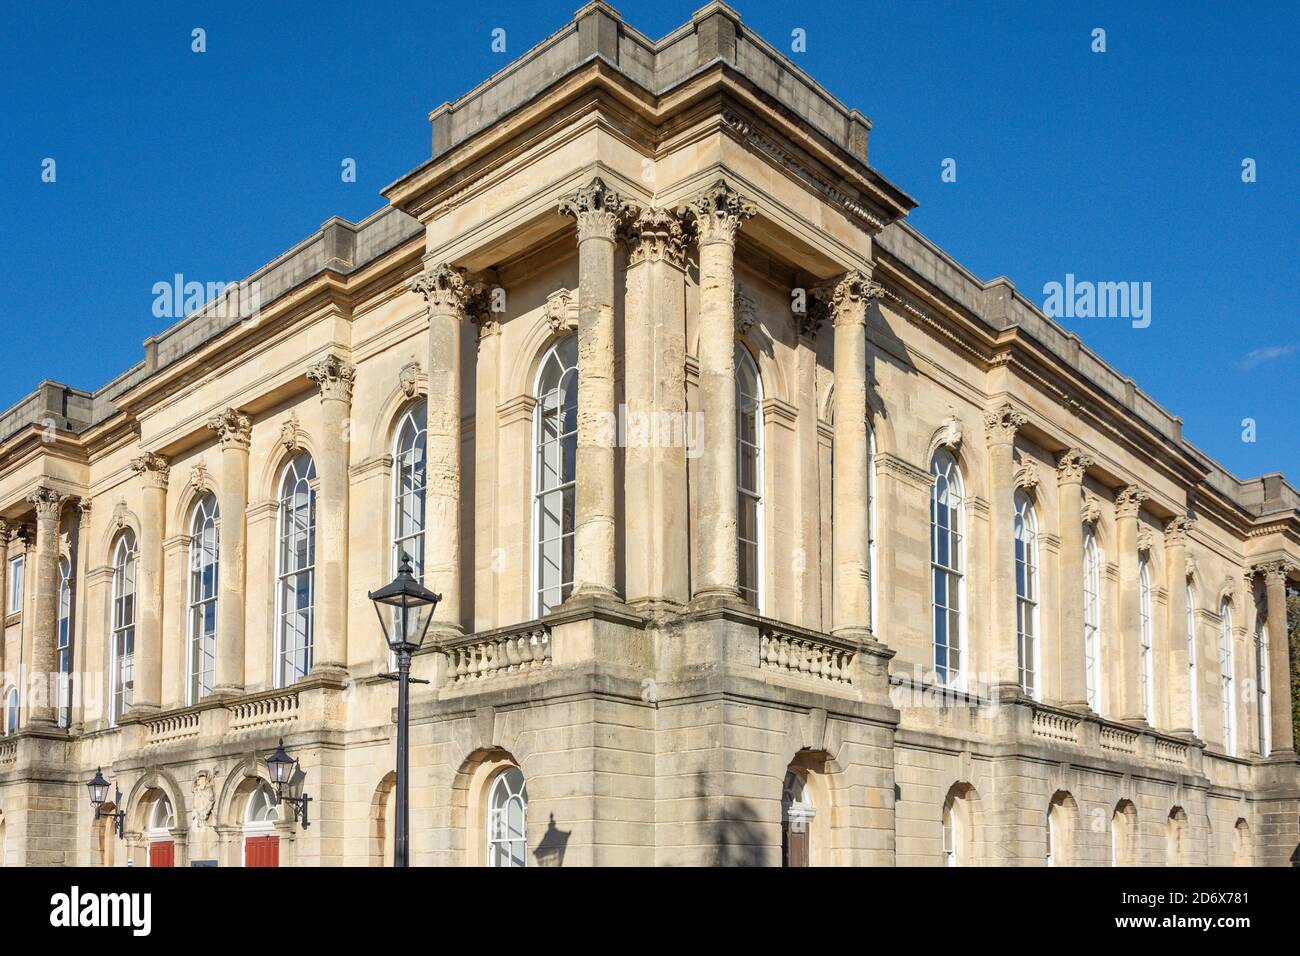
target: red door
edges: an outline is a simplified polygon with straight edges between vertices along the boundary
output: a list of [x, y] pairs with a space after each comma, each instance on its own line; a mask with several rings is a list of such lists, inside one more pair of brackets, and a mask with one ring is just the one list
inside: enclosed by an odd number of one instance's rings
[[174, 841], [159, 841], [149, 844], [149, 867], [174, 867]]
[[245, 867], [278, 867], [278, 836], [263, 836], [261, 837], [247, 837], [245, 848]]

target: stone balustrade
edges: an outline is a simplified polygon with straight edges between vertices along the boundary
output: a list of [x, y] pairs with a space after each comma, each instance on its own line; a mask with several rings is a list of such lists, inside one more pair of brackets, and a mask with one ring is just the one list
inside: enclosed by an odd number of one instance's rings
[[146, 746], [157, 746], [199, 736], [200, 732], [200, 713], [196, 710], [183, 711], [160, 715], [145, 721], [146, 737]]
[[283, 725], [295, 722], [299, 715], [299, 697], [296, 691], [288, 690], [237, 701], [229, 705], [231, 732], [263, 729], [267, 727]]
[[1055, 710], [1035, 706], [1033, 710], [1032, 723], [1032, 731], [1035, 736], [1068, 743], [1078, 743], [1081, 718]]
[[524, 627], [481, 635], [476, 635], [442, 645], [438, 651], [447, 658], [447, 681], [453, 685], [536, 671], [551, 664], [553, 653], [550, 631], [547, 626], [532, 622]]
[[841, 641], [829, 636], [814, 637], [804, 634], [795, 634], [766, 624], [761, 632], [760, 655], [760, 666], [764, 669], [811, 680], [846, 685], [853, 685], [852, 669], [857, 653], [857, 647], [853, 642]]

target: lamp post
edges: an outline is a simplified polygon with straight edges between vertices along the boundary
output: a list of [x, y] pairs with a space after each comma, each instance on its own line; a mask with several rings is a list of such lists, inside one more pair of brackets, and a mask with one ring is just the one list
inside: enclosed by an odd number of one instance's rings
[[[394, 867], [407, 867], [409, 863], [409, 683], [428, 683], [410, 677], [411, 657], [423, 644], [441, 595], [424, 588], [414, 577], [409, 556], [402, 554], [396, 578], [391, 583], [367, 595], [374, 602], [386, 643], [397, 659], [397, 675], [384, 675], [398, 682], [398, 693]], [[391, 619], [386, 619], [385, 607], [390, 609]]]
[[104, 811], [103, 806], [107, 800], [108, 791], [110, 783], [102, 776], [102, 767], [97, 769], [95, 776], [87, 784], [90, 799], [94, 812], [94, 819], [107, 818], [113, 818], [116, 836], [120, 839], [124, 839], [124, 827], [125, 811], [121, 809], [122, 796], [119, 788], [115, 788], [115, 797], [112, 811]]

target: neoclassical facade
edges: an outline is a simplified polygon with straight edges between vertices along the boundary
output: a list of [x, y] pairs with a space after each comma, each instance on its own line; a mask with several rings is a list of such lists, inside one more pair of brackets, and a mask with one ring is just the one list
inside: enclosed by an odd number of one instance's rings
[[[0, 857], [5, 865], [380, 865], [391, 857], [396, 726], [390, 660], [367, 592], [389, 581], [403, 555], [442, 600], [414, 666], [410, 851], [414, 865], [1286, 865], [1300, 842], [1300, 776], [1290, 723], [1285, 591], [1300, 578], [1300, 493], [1279, 475], [1236, 479], [1181, 436], [1181, 423], [1000, 278], [982, 283], [906, 222], [915, 202], [868, 164], [869, 120], [838, 102], [718, 2], [655, 42], [594, 1], [555, 34], [459, 99], [432, 111], [432, 158], [384, 190], [387, 206], [358, 224], [336, 218], [233, 289], [256, 289], [257, 309], [229, 292], [145, 343], [145, 359], [94, 393], [46, 381], [0, 419], [4, 720], [0, 749]], [[265, 759], [280, 739], [302, 766], [310, 827], [273, 797]], [[116, 791], [104, 809], [124, 820], [94, 815], [85, 785], [99, 767]]]

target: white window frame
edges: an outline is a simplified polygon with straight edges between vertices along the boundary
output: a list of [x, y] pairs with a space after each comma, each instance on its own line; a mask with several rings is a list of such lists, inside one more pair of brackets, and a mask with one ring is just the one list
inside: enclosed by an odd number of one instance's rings
[[[539, 617], [547, 615], [568, 597], [573, 587], [574, 520], [576, 509], [577, 387], [578, 361], [576, 336], [568, 335], [556, 342], [546, 354], [539, 366], [533, 392], [536, 401], [533, 419], [532, 498], [532, 528], [530, 536], [531, 590], [534, 613]], [[542, 539], [544, 510], [553, 502], [558, 502], [558, 534]], [[559, 428], [553, 437], [543, 442], [543, 418], [551, 408], [556, 412]], [[553, 454], [552, 471], [560, 480], [544, 487], [546, 475], [541, 465], [543, 454]], [[559, 568], [558, 583], [544, 582], [543, 560]], [[574, 463], [574, 474], [565, 476], [565, 445], [572, 443], [573, 455], [567, 459]], [[572, 406], [563, 398], [571, 380], [573, 391]], [[557, 373], [545, 393], [541, 390], [553, 369]], [[567, 512], [563, 504], [566, 494], [572, 499]], [[574, 424], [571, 429], [564, 426], [567, 418]], [[568, 569], [564, 568], [566, 548], [568, 552]], [[571, 418], [564, 410], [572, 407]]]
[[73, 658], [73, 588], [72, 565], [70, 558], [60, 555], [58, 568], [59, 578], [56, 630], [56, 662], [58, 677], [58, 722], [60, 727], [69, 728], [71, 720], [71, 689]]
[[[114, 727], [128, 712], [133, 700], [134, 674], [134, 656], [138, 618], [138, 594], [139, 576], [137, 547], [134, 532], [128, 529], [120, 535], [114, 549], [112, 598], [110, 628], [110, 691], [109, 724]], [[127, 584], [130, 588], [128, 601]]]
[[1225, 597], [1220, 606], [1219, 643], [1221, 696], [1224, 748], [1226, 754], [1235, 757], [1237, 753], [1237, 726], [1235, 696], [1235, 658], [1232, 633], [1233, 623], [1232, 605]]
[[14, 734], [18, 730], [20, 715], [20, 695], [17, 687], [12, 687], [5, 693], [4, 704], [4, 723], [3, 728], [5, 736]]
[[1139, 557], [1139, 583], [1140, 631], [1139, 678], [1141, 685], [1143, 715], [1148, 724], [1154, 726], [1155, 719], [1154, 664], [1153, 652], [1152, 591], [1149, 560], [1145, 554]]
[[1089, 524], [1084, 531], [1083, 589], [1084, 593], [1083, 610], [1086, 692], [1088, 706], [1100, 717], [1104, 711], [1104, 673], [1102, 649], [1102, 591], [1101, 586], [1103, 561], [1095, 530]]
[[278, 802], [268, 784], [263, 783], [250, 793], [245, 804], [240, 842], [241, 852], [241, 866], [247, 866], [247, 841], [248, 837], [278, 836], [279, 832], [275, 822], [279, 819]]
[[[738, 343], [735, 347], [735, 381], [737, 418], [736, 447], [738, 518], [747, 499], [754, 509], [754, 532], [756, 540], [751, 542], [741, 536], [742, 520], [737, 521], [737, 575], [742, 599], [747, 601], [761, 614], [765, 608], [764, 485], [764, 434], [763, 385], [757, 364], [747, 349]], [[754, 488], [746, 487], [743, 482], [741, 462], [748, 453], [754, 457]], [[746, 582], [744, 555], [746, 546], [752, 547], [755, 554], [754, 566], [756, 578], [755, 582]], [[754, 442], [747, 442], [743, 436], [743, 423], [748, 405], [752, 405], [754, 421]], [[745, 385], [746, 376], [754, 384], [754, 394], [748, 394]]]
[[[932, 456], [930, 471], [932, 481], [929, 524], [931, 548], [930, 599], [932, 661], [938, 682], [943, 685], [958, 688], [964, 687], [966, 671], [964, 658], [967, 650], [966, 631], [966, 603], [964, 483], [960, 467], [955, 457], [945, 449], [940, 449]], [[936, 512], [941, 495], [946, 492], [946, 500], [943, 504], [950, 518], [950, 525], [940, 530]], [[938, 537], [941, 533], [947, 537], [949, 564], [945, 565], [938, 562]], [[940, 605], [935, 587], [936, 576], [944, 575], [946, 604]], [[936, 622], [941, 607], [944, 613], [946, 642], [940, 643]], [[941, 647], [944, 651], [942, 665], [939, 660]], [[951, 663], [956, 656], [956, 667]]]
[[1198, 670], [1197, 665], [1196, 612], [1193, 581], [1189, 578], [1186, 583], [1186, 633], [1191, 726], [1193, 735], [1199, 735], [1199, 691], [1197, 679]]
[[[281, 476], [276, 541], [276, 625], [274, 683], [277, 688], [288, 686], [310, 673], [314, 662], [316, 523], [315, 513], [317, 504], [316, 486], [317, 476], [314, 460], [308, 452], [301, 452], [285, 465]], [[288, 566], [289, 523], [291, 510], [297, 524], [297, 512], [303, 512], [302, 533], [306, 535], [306, 561], [300, 565]], [[306, 608], [296, 608], [291, 612], [286, 608], [285, 592], [291, 580], [301, 575], [306, 576], [308, 600]], [[290, 613], [299, 614], [305, 611], [305, 635], [301, 647], [295, 646], [291, 652], [288, 646]], [[305, 670], [290, 662], [290, 654], [305, 658]], [[295, 507], [295, 497], [303, 486], [307, 492], [305, 500]], [[290, 666], [293, 670], [292, 680], [289, 672]]]
[[945, 801], [942, 812], [942, 825], [944, 865], [950, 868], [961, 867], [965, 863], [961, 858], [961, 848], [965, 837], [962, 827], [961, 814], [957, 813], [956, 797], [951, 797]]
[[1015, 539], [1016, 634], [1019, 682], [1022, 690], [1035, 700], [1040, 700], [1042, 690], [1040, 682], [1041, 662], [1039, 615], [1040, 573], [1036, 516], [1032, 501], [1023, 490], [1015, 493]]
[[[425, 529], [427, 521], [427, 399], [421, 398], [411, 403], [400, 417], [393, 435], [393, 470], [390, 574], [396, 576], [403, 554], [410, 558], [413, 577], [423, 585], [425, 577]], [[389, 670], [396, 669], [396, 655], [388, 650]], [[408, 634], [411, 618], [418, 618], [417, 612], [408, 616]], [[394, 621], [398, 612], [394, 611]]]
[[[527, 818], [528, 800], [526, 779], [519, 767], [509, 766], [496, 775], [489, 786], [486, 807], [487, 866], [528, 867]], [[513, 803], [520, 806], [521, 830], [517, 836], [512, 831], [498, 838], [498, 821], [504, 819], [502, 826], [508, 826], [510, 808]], [[498, 863], [495, 851], [498, 847], [505, 847], [508, 862]], [[503, 806], [497, 807], [498, 798], [504, 796]]]
[[[186, 698], [188, 704], [193, 705], [214, 690], [216, 677], [217, 614], [220, 574], [220, 511], [215, 495], [208, 491], [196, 502], [191, 517], [191, 532], [188, 553], [189, 568], [188, 583]], [[212, 629], [209, 634], [203, 626], [208, 608], [212, 609]], [[204, 570], [211, 568], [211, 592], [206, 591]], [[211, 668], [202, 667], [204, 657], [211, 657]], [[210, 646], [211, 654], [204, 654], [204, 644]], [[212, 557], [210, 562], [203, 560], [208, 556]]]
[[23, 607], [25, 567], [25, 555], [19, 555], [9, 560], [8, 568], [8, 598], [6, 610], [7, 614], [21, 613]]

